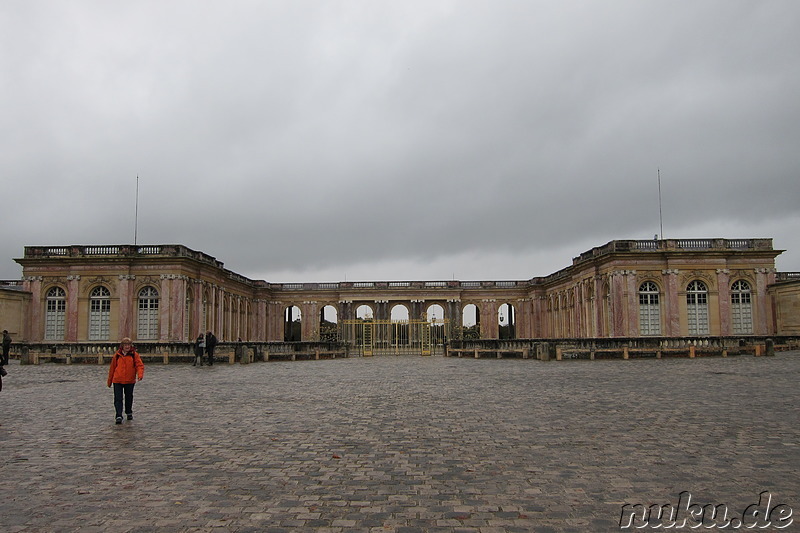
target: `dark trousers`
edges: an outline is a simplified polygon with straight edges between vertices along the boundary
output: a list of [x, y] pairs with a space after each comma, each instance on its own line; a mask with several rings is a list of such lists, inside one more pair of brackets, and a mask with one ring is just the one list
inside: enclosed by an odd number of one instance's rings
[[0, 361], [0, 366], [4, 365], [8, 365], [9, 360], [9, 356], [10, 346], [5, 344], [2, 348], [2, 358]]
[[212, 348], [208, 350], [207, 351], [208, 359], [208, 363], [209, 365], [213, 365], [214, 363], [214, 349]]
[[113, 383], [114, 393], [114, 405], [116, 413], [116, 417], [122, 417], [123, 411], [123, 393], [124, 395], [124, 405], [126, 414], [132, 414], [134, 383], [128, 384]]

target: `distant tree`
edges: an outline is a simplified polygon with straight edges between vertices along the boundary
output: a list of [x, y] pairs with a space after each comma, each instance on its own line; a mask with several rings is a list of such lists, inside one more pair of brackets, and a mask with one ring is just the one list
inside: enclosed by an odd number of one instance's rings
[[338, 339], [338, 328], [336, 323], [323, 319], [320, 324], [320, 340], [324, 342], [336, 342]]
[[465, 340], [476, 340], [480, 339], [480, 328], [478, 324], [476, 324], [471, 326], [463, 328], [462, 338]]

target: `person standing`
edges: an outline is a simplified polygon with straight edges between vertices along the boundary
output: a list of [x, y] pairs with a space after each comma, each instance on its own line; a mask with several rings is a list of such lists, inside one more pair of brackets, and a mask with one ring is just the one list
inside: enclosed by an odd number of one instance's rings
[[111, 360], [107, 383], [108, 387], [114, 386], [114, 404], [116, 415], [116, 424], [121, 424], [123, 420], [123, 395], [124, 397], [124, 410], [128, 420], [133, 420], [132, 408], [134, 387], [137, 381], [142, 381], [144, 372], [144, 365], [140, 356], [136, 351], [130, 338], [126, 337], [121, 340], [119, 348]]
[[194, 352], [195, 354], [195, 359], [192, 366], [203, 366], [203, 360], [205, 349], [205, 337], [201, 332], [197, 338]]
[[12, 340], [7, 330], [3, 330], [2, 347], [2, 358], [0, 361], [0, 366], [8, 365], [9, 361], [9, 356], [10, 348]]
[[214, 351], [217, 344], [217, 339], [211, 331], [208, 331], [206, 335], [206, 351], [208, 355], [208, 364], [213, 366], [214, 360]]

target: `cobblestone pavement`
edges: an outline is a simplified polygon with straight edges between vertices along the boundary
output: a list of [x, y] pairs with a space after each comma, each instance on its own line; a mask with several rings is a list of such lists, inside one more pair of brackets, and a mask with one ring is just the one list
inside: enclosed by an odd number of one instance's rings
[[[618, 531], [623, 503], [677, 504], [679, 492], [689, 490], [695, 503], [725, 503], [733, 511], [742, 511], [767, 490], [778, 501], [800, 511], [800, 426], [798, 418], [800, 351], [764, 357], [594, 361], [481, 360], [410, 357], [385, 357], [205, 366], [148, 364], [145, 380], [136, 386], [133, 421], [115, 426], [111, 390], [105, 387], [107, 367], [88, 365], [21, 366], [13, 360], [0, 397], [0, 531], [226, 531], [513, 532]], [[785, 530], [797, 530], [800, 514]]]

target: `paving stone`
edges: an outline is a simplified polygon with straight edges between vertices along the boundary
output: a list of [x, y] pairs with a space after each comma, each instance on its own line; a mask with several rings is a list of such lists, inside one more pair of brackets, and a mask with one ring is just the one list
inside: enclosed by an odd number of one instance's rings
[[107, 367], [83, 365], [10, 366], [0, 397], [0, 445], [4, 459], [0, 489], [0, 531], [206, 531], [475, 533], [617, 531], [623, 504], [677, 504], [680, 491], [690, 491], [694, 504], [724, 503], [738, 515], [768, 489], [774, 500], [800, 510], [800, 425], [798, 420], [800, 352], [784, 352], [777, 356], [580, 362], [385, 357], [202, 367], [148, 364], [145, 380], [136, 386], [135, 420], [115, 426], [111, 392], [105, 385]]

